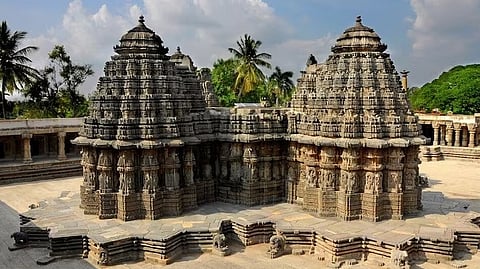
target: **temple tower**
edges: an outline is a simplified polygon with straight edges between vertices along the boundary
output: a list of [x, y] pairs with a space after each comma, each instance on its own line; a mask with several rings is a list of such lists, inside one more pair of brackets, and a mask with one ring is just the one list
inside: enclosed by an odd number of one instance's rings
[[[197, 207], [198, 199], [203, 202], [213, 196], [212, 177], [195, 172], [196, 164], [195, 155], [206, 151], [199, 146], [199, 141], [195, 136], [193, 118], [198, 118], [205, 110], [206, 104], [193, 62], [189, 56], [182, 54], [179, 50], [173, 56], [167, 56], [168, 48], [164, 47], [162, 39], [144, 24], [144, 18], [140, 17], [137, 25], [120, 38], [120, 44], [114, 47], [116, 54], [105, 64], [104, 75], [99, 80], [96, 90], [91, 98], [91, 105], [79, 137], [73, 141], [82, 147], [82, 164], [84, 168], [84, 182], [81, 188], [81, 204], [86, 214], [98, 214], [100, 218], [119, 218], [124, 220], [139, 219], [155, 219], [165, 215], [179, 215], [183, 210]], [[197, 185], [201, 189], [197, 198]]]
[[389, 55], [385, 51], [387, 47], [373, 29], [363, 25], [360, 17], [357, 17], [355, 25], [345, 30], [331, 49], [332, 53], [325, 62], [320, 64], [310, 61], [298, 82], [297, 91], [292, 100], [293, 113], [290, 117], [289, 125], [292, 147], [296, 149], [299, 161], [288, 164], [299, 171], [298, 181], [290, 183], [288, 192], [298, 194], [287, 198], [291, 202], [298, 202], [307, 210], [316, 212], [324, 216], [337, 216], [346, 220], [363, 219], [374, 221], [385, 219], [401, 219], [404, 215], [414, 213], [421, 207], [420, 201], [421, 191], [418, 182], [418, 151], [423, 139], [419, 138], [417, 119], [409, 108], [405, 91], [402, 87], [399, 76]]
[[155, 219], [168, 215], [177, 215], [200, 204], [215, 200], [252, 206], [284, 201], [301, 204], [305, 210], [315, 212], [322, 216], [336, 216], [346, 220], [362, 219], [372, 221], [387, 219], [402, 219], [404, 215], [414, 213], [421, 208], [421, 190], [418, 180], [418, 149], [423, 140], [419, 136], [416, 118], [409, 108], [406, 95], [392, 61], [378, 35], [358, 18], [354, 26], [345, 30], [332, 48], [332, 53], [324, 63], [319, 63], [312, 54], [300, 79], [290, 108], [268, 108], [252, 106], [233, 108], [217, 108], [210, 80], [210, 72], [206, 69], [197, 70], [191, 58], [179, 49], [171, 57], [161, 38], [144, 25], [144, 18], [140, 16], [139, 24], [121, 37], [120, 44], [114, 47], [116, 53], [105, 65], [104, 72], [91, 99], [91, 105], [80, 134], [73, 142], [82, 147], [82, 164], [84, 171], [84, 181], [81, 187], [81, 206], [86, 214], [97, 214], [100, 218], [139, 219]]

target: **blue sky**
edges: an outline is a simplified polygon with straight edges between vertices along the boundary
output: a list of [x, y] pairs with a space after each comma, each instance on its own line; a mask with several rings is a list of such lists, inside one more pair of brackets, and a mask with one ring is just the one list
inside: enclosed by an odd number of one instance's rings
[[386, 44], [398, 71], [405, 69], [410, 70], [410, 86], [420, 86], [434, 79], [441, 73], [458, 64], [478, 63], [480, 56], [478, 49], [480, 42], [480, 1], [476, 0], [276, 0], [68, 0], [49, 1], [29, 0], [0, 0], [0, 20], [6, 20], [11, 29], [27, 31], [29, 36], [24, 44], [37, 46], [41, 49], [32, 56], [34, 66], [40, 68], [46, 64], [47, 54], [55, 44], [63, 44], [76, 62], [92, 64], [96, 73], [83, 87], [82, 91], [87, 94], [94, 90], [98, 76], [102, 75], [103, 64], [113, 55], [112, 47], [116, 45], [121, 35], [136, 25], [139, 14], [144, 14], [147, 26], [159, 34], [172, 53], [178, 45], [183, 52], [190, 55], [198, 67], [211, 67], [216, 59], [230, 57], [227, 48], [235, 45], [236, 40], [245, 33], [263, 42], [262, 51], [272, 53], [272, 65], [295, 72], [297, 77], [309, 54], [313, 53], [319, 61], [324, 61], [330, 53], [330, 48], [344, 29], [353, 25], [357, 15], [361, 15], [364, 24], [374, 29]]

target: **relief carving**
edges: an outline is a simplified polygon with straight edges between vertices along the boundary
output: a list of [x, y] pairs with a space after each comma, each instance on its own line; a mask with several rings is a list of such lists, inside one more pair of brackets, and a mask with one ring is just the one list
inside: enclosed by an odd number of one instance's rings
[[306, 178], [307, 176], [307, 184], [311, 187], [318, 187], [317, 175], [317, 171], [316, 171], [315, 167], [307, 167]]
[[119, 173], [119, 191], [123, 194], [129, 194], [135, 192], [134, 171], [135, 170], [133, 156], [132, 152], [126, 151], [122, 151], [118, 160], [117, 165], [117, 170]]
[[99, 177], [98, 175], [99, 182], [99, 186], [100, 192], [108, 192], [112, 191], [113, 187], [112, 168], [112, 159], [111, 152], [107, 150], [101, 150], [98, 160], [98, 164], [97, 169], [99, 172]]
[[143, 155], [142, 160], [143, 181], [143, 191], [147, 193], [155, 193], [159, 186], [159, 178], [158, 174], [159, 166], [157, 158], [155, 154], [155, 152], [150, 152]]

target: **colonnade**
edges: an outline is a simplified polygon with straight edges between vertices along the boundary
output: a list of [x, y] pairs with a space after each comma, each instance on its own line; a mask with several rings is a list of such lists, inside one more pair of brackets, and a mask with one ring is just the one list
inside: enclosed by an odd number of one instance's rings
[[[54, 157], [58, 160], [67, 160], [67, 132], [61, 131], [59, 132], [44, 133], [38, 134], [26, 133], [15, 135], [2, 136], [0, 140], [1, 147], [0, 148], [0, 161], [15, 162], [31, 163], [33, 160], [32, 155], [44, 156], [50, 159]], [[31, 142], [37, 140], [36, 144]], [[71, 134], [68, 139], [72, 139]], [[52, 139], [56, 139], [55, 143]]]
[[465, 124], [452, 122], [448, 122], [443, 124], [439, 122], [432, 122], [433, 134], [433, 138], [432, 136], [433, 145], [453, 146], [458, 147], [474, 147], [478, 145], [478, 124]]

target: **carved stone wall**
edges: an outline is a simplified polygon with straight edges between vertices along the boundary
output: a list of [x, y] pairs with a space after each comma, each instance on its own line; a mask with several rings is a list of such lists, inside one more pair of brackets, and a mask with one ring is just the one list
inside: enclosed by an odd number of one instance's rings
[[284, 194], [285, 170], [285, 157], [284, 155], [285, 143], [264, 141], [255, 143], [239, 143], [223, 142], [220, 144], [219, 153], [220, 158], [217, 178], [219, 179], [217, 183], [218, 192], [216, 198], [221, 201], [251, 205], [266, 204], [283, 201], [285, 196]]
[[192, 60], [178, 49], [171, 57], [167, 55], [168, 49], [163, 47], [161, 38], [145, 26], [142, 16], [138, 25], [122, 37], [111, 60], [106, 63], [104, 75], [100, 80], [91, 101], [90, 114], [85, 120], [80, 136], [74, 142], [82, 147], [82, 163], [84, 171], [84, 181], [81, 187], [81, 206], [86, 214], [97, 214], [100, 218], [139, 219], [156, 219], [164, 216], [180, 214], [185, 211], [215, 200], [248, 205], [257, 205], [285, 201], [301, 205], [303, 209], [324, 216], [336, 216], [345, 220], [361, 219], [375, 221], [386, 219], [400, 219], [421, 209], [421, 191], [418, 181], [418, 149], [423, 140], [418, 137], [417, 119], [410, 111], [398, 75], [388, 54], [384, 53], [386, 47], [375, 32], [362, 24], [360, 19], [339, 38], [326, 62], [319, 65], [312, 55], [298, 83], [298, 89], [292, 100], [292, 108], [277, 109], [252, 107], [238, 108], [217, 108], [211, 87], [209, 73], [204, 68], [197, 72]]

